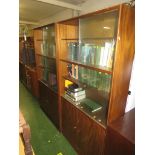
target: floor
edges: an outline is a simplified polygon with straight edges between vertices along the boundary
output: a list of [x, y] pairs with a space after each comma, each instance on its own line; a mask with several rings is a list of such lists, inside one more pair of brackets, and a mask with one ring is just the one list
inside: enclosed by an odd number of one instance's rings
[[55, 127], [40, 108], [38, 102], [24, 86], [22, 83], [19, 83], [19, 92], [20, 90], [19, 97], [19, 105], [20, 109], [24, 116], [26, 120], [29, 124], [31, 129], [31, 142], [35, 155], [77, 155], [77, 154], [69, 143], [66, 139]]

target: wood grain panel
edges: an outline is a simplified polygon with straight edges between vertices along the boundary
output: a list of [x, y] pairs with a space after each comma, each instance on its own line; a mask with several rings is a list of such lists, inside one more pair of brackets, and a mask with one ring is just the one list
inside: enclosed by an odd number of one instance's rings
[[108, 155], [113, 155], [117, 154], [122, 155], [134, 155], [135, 153], [135, 109], [132, 109], [132, 110], [128, 112], [123, 116], [118, 119], [112, 123], [107, 127], [107, 132], [106, 145], [105, 154]]
[[135, 50], [134, 52], [135, 41], [134, 37], [135, 33], [134, 26], [134, 18], [135, 20], [134, 13], [134, 8], [124, 4], [120, 6], [118, 32], [117, 37], [116, 50], [115, 54], [113, 71], [112, 82], [111, 93], [109, 109], [108, 116], [108, 123], [109, 123], [115, 120], [124, 114], [128, 92], [129, 85], [131, 74], [132, 66], [134, 55]]
[[40, 98], [40, 105], [41, 107], [49, 118], [59, 130], [59, 120], [58, 105], [58, 94], [57, 94], [51, 90], [48, 86], [46, 86], [43, 82], [39, 81]]
[[35, 53], [41, 54], [41, 45], [42, 41], [41, 41], [43, 38], [42, 30], [40, 29], [36, 29], [38, 30], [34, 30], [34, 41]]
[[83, 113], [80, 111], [73, 105], [64, 99], [62, 99], [62, 132], [73, 146], [78, 153], [78, 154], [83, 155], [93, 155], [95, 154], [100, 155], [104, 155], [105, 134], [105, 129], [99, 125]]

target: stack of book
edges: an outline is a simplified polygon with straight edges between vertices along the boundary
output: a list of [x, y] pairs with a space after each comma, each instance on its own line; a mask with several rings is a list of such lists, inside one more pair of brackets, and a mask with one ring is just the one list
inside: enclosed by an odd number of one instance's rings
[[86, 94], [84, 89], [83, 91], [83, 88], [79, 87], [77, 87], [73, 84], [69, 85], [71, 86], [68, 86], [67, 90], [66, 88], [65, 97], [66, 97], [75, 102], [79, 101], [85, 98], [86, 98]]

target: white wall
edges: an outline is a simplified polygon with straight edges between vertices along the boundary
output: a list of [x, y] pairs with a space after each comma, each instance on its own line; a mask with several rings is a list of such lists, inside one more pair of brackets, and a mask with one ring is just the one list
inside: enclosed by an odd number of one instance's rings
[[82, 6], [82, 10], [80, 14], [80, 15], [92, 12], [106, 8], [112, 6], [123, 3], [131, 1], [129, 0], [89, 0], [85, 2]]
[[113, 6], [119, 4], [131, 1], [129, 0], [89, 0], [87, 1], [81, 5], [82, 9], [83, 10], [78, 13], [77, 11], [70, 10], [72, 9], [67, 9], [56, 14], [52, 16], [51, 17], [40, 21], [40, 25], [38, 26], [41, 26], [56, 22], [71, 18], [79, 15], [82, 15], [87, 13], [94, 12], [94, 11], [103, 9], [107, 7]]
[[65, 20], [73, 17], [78, 16], [78, 12], [70, 9], [66, 9], [66, 10], [60, 12], [54, 15], [49, 18], [47, 18], [43, 20], [42, 20], [38, 23], [40, 23], [40, 26], [46, 25], [51, 23], [55, 23], [59, 21]]
[[132, 70], [130, 82], [129, 89], [131, 91], [131, 95], [130, 96], [129, 94], [127, 99], [125, 112], [127, 112], [134, 108], [135, 106], [135, 90], [136, 86], [135, 79], [135, 63], [134, 61], [132, 68]]

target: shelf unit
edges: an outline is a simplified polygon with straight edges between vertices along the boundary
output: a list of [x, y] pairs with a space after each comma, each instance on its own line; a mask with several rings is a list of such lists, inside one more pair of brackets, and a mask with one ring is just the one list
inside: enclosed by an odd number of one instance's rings
[[35, 55], [34, 42], [33, 37], [26, 37], [26, 40], [24, 40], [24, 37], [20, 37], [19, 40], [19, 70], [20, 80], [31, 93], [36, 97], [38, 97], [37, 78], [36, 71], [35, 65], [36, 67]]
[[20, 37], [19, 40], [19, 60], [25, 65], [27, 65], [33, 68], [34, 66], [35, 68], [35, 55], [34, 44], [33, 37], [27, 37], [26, 41], [25, 39], [24, 41], [24, 37]]
[[58, 97], [57, 68], [57, 54], [56, 50], [55, 33], [55, 24], [50, 24], [52, 25], [45, 26], [35, 29], [34, 30], [34, 40], [36, 52], [35, 54], [36, 56], [36, 62], [37, 72], [39, 91], [39, 95], [40, 105], [43, 110], [55, 125], [59, 130], [59, 121], [58, 102]]
[[[86, 15], [60, 22], [56, 26], [57, 38], [56, 38], [58, 54], [58, 75], [59, 87], [58, 91], [59, 97], [60, 123], [60, 129], [77, 151], [79, 154], [104, 154], [104, 143], [106, 128], [107, 125], [124, 114], [129, 85], [134, 54], [134, 7], [127, 4], [122, 4], [102, 10]], [[68, 80], [73, 83], [84, 89], [86, 93], [86, 98], [77, 102], [74, 101], [66, 95], [66, 89], [65, 83]], [[90, 110], [93, 104], [100, 106], [100, 110], [94, 112]], [[90, 127], [88, 121], [94, 125], [98, 125], [98, 128], [92, 134], [91, 124]], [[98, 132], [102, 135], [102, 140], [97, 136]], [[95, 139], [94, 142], [91, 141], [92, 137]], [[92, 150], [98, 148], [95, 153]], [[84, 140], [81, 140], [75, 137], [79, 137]], [[101, 141], [103, 145], [100, 147]], [[80, 122], [82, 118], [83, 123]]]

